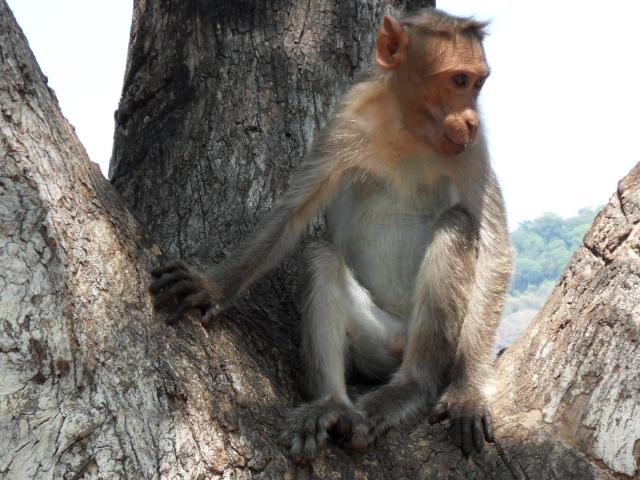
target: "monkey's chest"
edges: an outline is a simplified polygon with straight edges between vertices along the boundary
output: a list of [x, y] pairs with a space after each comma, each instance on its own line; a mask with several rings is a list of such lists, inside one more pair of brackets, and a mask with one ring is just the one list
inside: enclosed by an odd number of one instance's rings
[[433, 227], [437, 218], [451, 203], [448, 189], [439, 184], [434, 186], [418, 188], [410, 194], [396, 191], [390, 185], [351, 183], [344, 188], [330, 208], [328, 214], [328, 224], [331, 241], [342, 254], [358, 280], [370, 293], [380, 307], [400, 317], [409, 317], [416, 277], [430, 241]]

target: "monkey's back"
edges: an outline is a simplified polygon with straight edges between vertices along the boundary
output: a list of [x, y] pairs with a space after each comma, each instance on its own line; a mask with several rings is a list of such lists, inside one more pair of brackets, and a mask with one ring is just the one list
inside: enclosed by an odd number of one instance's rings
[[452, 192], [453, 184], [444, 176], [433, 184], [417, 183], [410, 188], [401, 190], [388, 181], [377, 179], [373, 175], [357, 172], [346, 178], [341, 190], [329, 208], [327, 214], [330, 241], [341, 253], [357, 279], [370, 293], [379, 307], [399, 318], [407, 319], [410, 313], [416, 275], [428, 246], [434, 222], [442, 212], [454, 204], [456, 195]]

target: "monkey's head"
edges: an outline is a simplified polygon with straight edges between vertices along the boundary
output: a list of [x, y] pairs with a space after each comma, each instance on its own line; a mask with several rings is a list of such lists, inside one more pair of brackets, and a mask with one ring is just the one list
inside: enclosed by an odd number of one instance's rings
[[434, 9], [428, 9], [417, 15], [398, 21], [386, 15], [377, 36], [375, 57], [377, 64], [389, 73], [391, 89], [399, 102], [404, 128], [441, 155], [452, 156], [460, 154], [475, 141], [480, 124], [477, 101], [481, 89], [489, 74], [482, 44], [486, 24], [470, 19], [455, 17]]

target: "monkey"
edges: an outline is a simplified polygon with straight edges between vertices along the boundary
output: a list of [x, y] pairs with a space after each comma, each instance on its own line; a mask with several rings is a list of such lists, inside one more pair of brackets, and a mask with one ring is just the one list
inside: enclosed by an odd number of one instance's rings
[[[296, 462], [312, 461], [326, 445], [330, 433], [340, 434], [349, 448], [365, 449], [388, 429], [429, 416], [430, 423], [448, 420], [451, 439], [467, 455], [494, 439], [491, 411], [494, 370], [493, 343], [512, 269], [512, 254], [501, 191], [491, 165], [478, 107], [478, 96], [490, 73], [483, 45], [487, 23], [428, 9], [399, 18], [385, 16], [377, 34], [372, 65], [362, 80], [348, 90], [291, 179], [290, 184], [273, 210], [258, 224], [253, 234], [232, 254], [206, 274], [179, 261], [154, 270], [150, 289], [157, 308], [172, 308], [169, 321], [177, 321], [188, 309], [200, 308], [205, 323], [213, 319], [246, 288], [276, 266], [293, 249], [314, 217], [326, 213], [328, 240], [311, 242], [302, 253], [308, 276], [303, 300], [301, 353], [313, 399], [291, 410], [284, 429], [289, 454]], [[354, 373], [378, 385], [353, 400], [347, 393], [347, 379]]]

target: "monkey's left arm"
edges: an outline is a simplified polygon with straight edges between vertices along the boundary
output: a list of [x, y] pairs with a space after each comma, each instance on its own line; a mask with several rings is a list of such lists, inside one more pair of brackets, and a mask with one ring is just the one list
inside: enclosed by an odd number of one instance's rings
[[206, 323], [247, 287], [276, 266], [296, 244], [310, 221], [321, 212], [330, 201], [340, 186], [343, 175], [349, 164], [340, 155], [340, 143], [328, 137], [325, 129], [315, 143], [310, 154], [303, 162], [293, 175], [290, 185], [278, 203], [258, 225], [252, 234], [232, 253], [221, 263], [205, 274], [181, 262], [175, 262], [152, 271], [155, 278], [150, 287], [157, 308], [171, 308], [170, 323], [177, 321], [189, 308], [199, 308], [204, 314], [202, 321]]
[[432, 422], [449, 417], [451, 431], [454, 442], [469, 454], [473, 445], [479, 451], [482, 447], [483, 437], [488, 441], [494, 440], [489, 403], [489, 398], [493, 388], [495, 356], [493, 349], [496, 329], [500, 319], [512, 269], [512, 250], [509, 242], [503, 202], [497, 182], [492, 179], [480, 207], [478, 231], [477, 259], [473, 286], [471, 290], [467, 310], [461, 327], [453, 366], [451, 372], [451, 381], [432, 413]]

